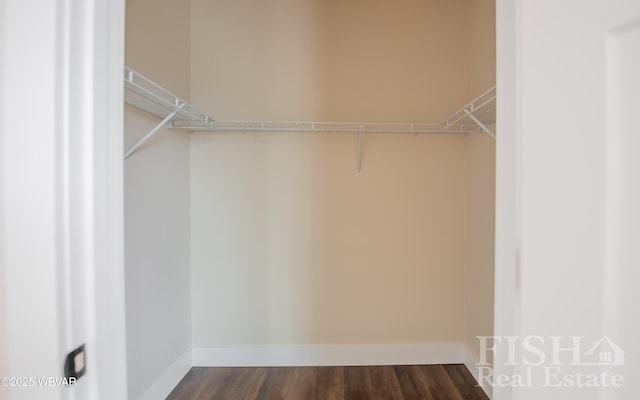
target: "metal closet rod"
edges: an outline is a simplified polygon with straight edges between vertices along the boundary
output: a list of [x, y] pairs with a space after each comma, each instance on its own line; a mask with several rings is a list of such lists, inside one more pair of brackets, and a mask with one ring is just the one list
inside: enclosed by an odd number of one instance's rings
[[[418, 134], [464, 134], [472, 131], [476, 124], [461, 124], [449, 127], [439, 124], [409, 124], [377, 123], [338, 123], [316, 122], [303, 122], [297, 121], [293, 122], [273, 121], [237, 121], [217, 120], [208, 125], [200, 127], [196, 126], [181, 126], [196, 131], [245, 132], [306, 132], [361, 133]], [[174, 123], [173, 127], [182, 127]]]

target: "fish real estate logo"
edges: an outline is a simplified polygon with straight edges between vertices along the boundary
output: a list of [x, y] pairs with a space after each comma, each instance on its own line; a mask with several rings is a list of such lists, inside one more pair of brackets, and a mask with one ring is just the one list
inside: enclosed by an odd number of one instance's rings
[[[476, 336], [480, 343], [480, 359], [476, 366], [479, 386], [504, 387], [589, 387], [618, 388], [624, 386], [624, 375], [615, 370], [624, 365], [625, 351], [607, 336], [593, 340], [587, 340], [581, 336]], [[488, 357], [499, 352], [505, 366], [511, 366], [512, 374], [494, 374]]]

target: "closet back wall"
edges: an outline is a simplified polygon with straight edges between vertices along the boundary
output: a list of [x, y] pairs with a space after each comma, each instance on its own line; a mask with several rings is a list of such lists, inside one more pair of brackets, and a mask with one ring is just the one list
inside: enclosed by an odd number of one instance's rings
[[[191, 143], [191, 291], [194, 352], [206, 346], [359, 344], [460, 343], [465, 342], [466, 282], [469, 244], [469, 173], [467, 137], [451, 135], [364, 135], [362, 177], [356, 177], [356, 136], [352, 134], [243, 134], [195, 133]], [[406, 122], [439, 121], [469, 100], [469, 1], [460, 0], [356, 1], [244, 0], [192, 0], [191, 101], [218, 118]]]

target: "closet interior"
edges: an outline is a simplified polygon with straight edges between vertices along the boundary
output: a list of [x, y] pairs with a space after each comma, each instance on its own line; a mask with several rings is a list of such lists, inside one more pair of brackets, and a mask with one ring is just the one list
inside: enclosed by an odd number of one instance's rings
[[164, 398], [192, 366], [475, 364], [481, 354], [477, 336], [490, 336], [493, 331], [493, 256], [496, 127], [495, 122], [495, 0], [340, 1], [336, 0], [127, 0], [125, 90], [125, 237], [128, 386], [130, 399]]

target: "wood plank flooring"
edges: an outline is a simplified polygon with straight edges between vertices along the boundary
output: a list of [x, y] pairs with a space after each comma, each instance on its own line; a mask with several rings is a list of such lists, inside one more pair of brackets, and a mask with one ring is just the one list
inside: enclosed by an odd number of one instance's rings
[[259, 368], [192, 368], [166, 400], [489, 400], [464, 365], [451, 365], [398, 366], [348, 367], [281, 367]]

